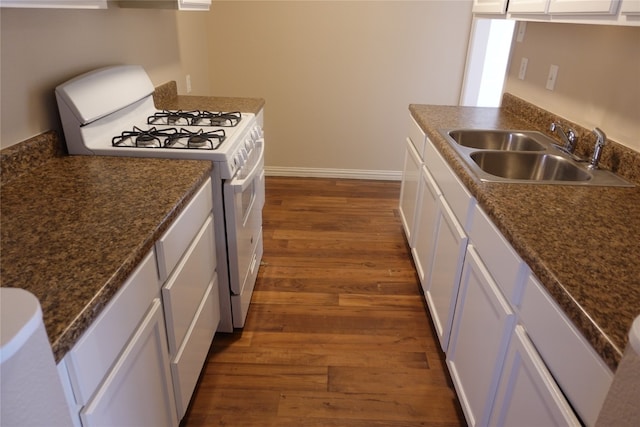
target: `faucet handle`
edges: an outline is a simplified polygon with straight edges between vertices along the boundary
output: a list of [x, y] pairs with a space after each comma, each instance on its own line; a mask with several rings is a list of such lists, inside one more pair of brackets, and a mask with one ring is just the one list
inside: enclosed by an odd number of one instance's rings
[[597, 128], [594, 128], [592, 132], [596, 137], [596, 145], [599, 146], [605, 146], [607, 142], [606, 138], [606, 134], [600, 129], [596, 127]]
[[596, 137], [596, 141], [594, 149], [594, 152], [589, 165], [589, 169], [598, 169], [599, 160], [602, 154], [602, 150], [604, 146], [605, 146], [607, 142], [606, 135], [602, 130], [596, 127], [592, 132]]

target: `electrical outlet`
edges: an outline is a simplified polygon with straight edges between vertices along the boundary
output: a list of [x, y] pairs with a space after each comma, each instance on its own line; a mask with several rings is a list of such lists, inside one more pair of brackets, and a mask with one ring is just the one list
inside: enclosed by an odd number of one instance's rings
[[526, 26], [527, 22], [525, 21], [521, 21], [519, 22], [518, 23], [518, 27], [517, 31], [516, 40], [518, 42], [523, 42], [526, 30]]
[[187, 74], [186, 77], [186, 91], [187, 93], [191, 93], [192, 89], [191, 80], [191, 76]]
[[526, 71], [528, 63], [528, 58], [522, 58], [518, 75], [518, 77], [520, 80], [524, 80], [525, 79]]
[[546, 83], [546, 89], [553, 91], [555, 87], [557, 76], [559, 69], [560, 68], [556, 65], [552, 64], [550, 67], [548, 77]]

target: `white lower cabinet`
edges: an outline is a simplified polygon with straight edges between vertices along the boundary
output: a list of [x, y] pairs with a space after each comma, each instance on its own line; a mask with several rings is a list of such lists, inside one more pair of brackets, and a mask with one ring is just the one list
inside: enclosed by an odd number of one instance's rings
[[410, 138], [407, 138], [405, 159], [401, 189], [399, 209], [401, 219], [409, 245], [413, 248], [414, 242], [414, 222], [416, 215], [422, 160], [412, 143]]
[[156, 298], [153, 303], [149, 312], [123, 352], [116, 364], [88, 404], [82, 410], [80, 415], [83, 426], [149, 426], [160, 427], [177, 425], [176, 409], [172, 390], [164, 323], [160, 299]]
[[425, 296], [442, 349], [446, 352], [448, 347], [449, 337], [458, 293], [458, 289], [467, 247], [467, 236], [464, 230], [455, 217], [444, 198], [440, 197], [436, 200], [437, 216], [433, 242], [433, 253], [429, 267], [429, 273], [426, 286], [423, 285]]
[[411, 249], [417, 272], [424, 291], [426, 293], [428, 286], [429, 274], [434, 243], [434, 233], [439, 215], [439, 201], [441, 193], [433, 178], [426, 168], [423, 165], [420, 179], [422, 179], [419, 186], [418, 209], [419, 215], [416, 219], [415, 232], [415, 242]]
[[96, 426], [177, 426], [186, 411], [220, 320], [219, 291], [216, 268], [216, 256], [212, 210], [211, 180], [207, 180], [131, 275], [58, 366], [75, 426], [91, 427]]
[[142, 425], [165, 426], [178, 426], [178, 421], [170, 369], [166, 333], [155, 254], [153, 249], [144, 259], [103, 311], [64, 358], [64, 362], [68, 371], [75, 401], [69, 403], [84, 427], [101, 426], [138, 426]]
[[511, 338], [489, 424], [491, 426], [517, 426], [528, 427], [543, 426], [547, 427], [558, 426], [580, 426], [581, 424], [528, 337], [522, 325], [517, 325]]
[[482, 426], [487, 424], [508, 342], [515, 320], [515, 314], [500, 292], [472, 245], [469, 245], [465, 259], [461, 282], [454, 317], [454, 321], [447, 353], [447, 363], [460, 401], [468, 423], [472, 426]]
[[[406, 231], [429, 311], [442, 347], [446, 355], [447, 364], [468, 424], [472, 426], [506, 426], [529, 427], [564, 425], [594, 425], [613, 378], [612, 372], [533, 275], [529, 268], [468, 191], [431, 141], [425, 137], [423, 170], [419, 181], [415, 181], [416, 162], [412, 165], [411, 185], [403, 182], [403, 188], [417, 189], [419, 197], [412, 228]], [[410, 126], [409, 135], [416, 134], [414, 127]], [[408, 138], [408, 154], [413, 149]]]

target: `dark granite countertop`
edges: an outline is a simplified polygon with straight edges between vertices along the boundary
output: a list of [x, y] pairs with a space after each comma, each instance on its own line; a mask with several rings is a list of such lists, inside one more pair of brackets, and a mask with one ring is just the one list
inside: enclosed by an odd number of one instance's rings
[[237, 111], [257, 114], [265, 106], [265, 100], [261, 98], [247, 98], [225, 97], [205, 96], [183, 95], [178, 95], [176, 81], [171, 81], [156, 88], [154, 95], [154, 102], [156, 107], [160, 109], [171, 109], [194, 110], [198, 109], [212, 111], [224, 111], [226, 112]]
[[533, 129], [551, 135], [546, 127], [554, 120], [577, 129], [582, 141], [576, 152], [586, 155], [593, 145], [590, 131], [505, 93], [502, 108], [487, 108], [410, 105], [410, 112], [478, 202], [563, 310], [612, 370], [616, 369], [628, 340], [628, 332], [635, 317], [640, 314], [640, 154], [609, 140], [601, 164], [637, 184], [635, 188], [590, 187], [555, 185], [484, 183], [475, 178], [454, 150], [437, 131], [444, 128]]
[[[1, 240], [0, 277], [2, 286], [23, 288], [34, 294], [41, 303], [45, 327], [57, 362], [62, 358], [115, 294], [210, 173], [212, 163], [206, 161], [151, 159], [95, 156], [60, 156], [41, 159], [38, 165], [8, 180], [0, 188], [0, 232]], [[56, 139], [51, 132], [27, 141], [33, 150]], [[17, 151], [29, 152], [19, 145], [2, 150], [3, 165], [10, 164]], [[3, 167], [3, 179], [13, 169]], [[163, 186], [154, 185], [161, 179]]]

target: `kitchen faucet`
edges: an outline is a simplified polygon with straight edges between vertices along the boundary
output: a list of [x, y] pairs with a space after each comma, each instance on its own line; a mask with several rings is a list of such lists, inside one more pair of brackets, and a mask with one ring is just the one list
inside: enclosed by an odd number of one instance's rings
[[573, 154], [575, 150], [577, 143], [578, 138], [575, 131], [571, 128], [569, 128], [568, 133], [565, 133], [558, 123], [552, 122], [550, 126], [550, 130], [559, 134], [561, 138], [565, 145], [561, 148], [565, 151], [571, 154]]
[[603, 147], [606, 145], [606, 136], [604, 132], [600, 129], [596, 127], [592, 132], [592, 133], [596, 135], [596, 143], [594, 148], [594, 152], [589, 165], [588, 166], [589, 169], [598, 169], [598, 165], [602, 152]]

